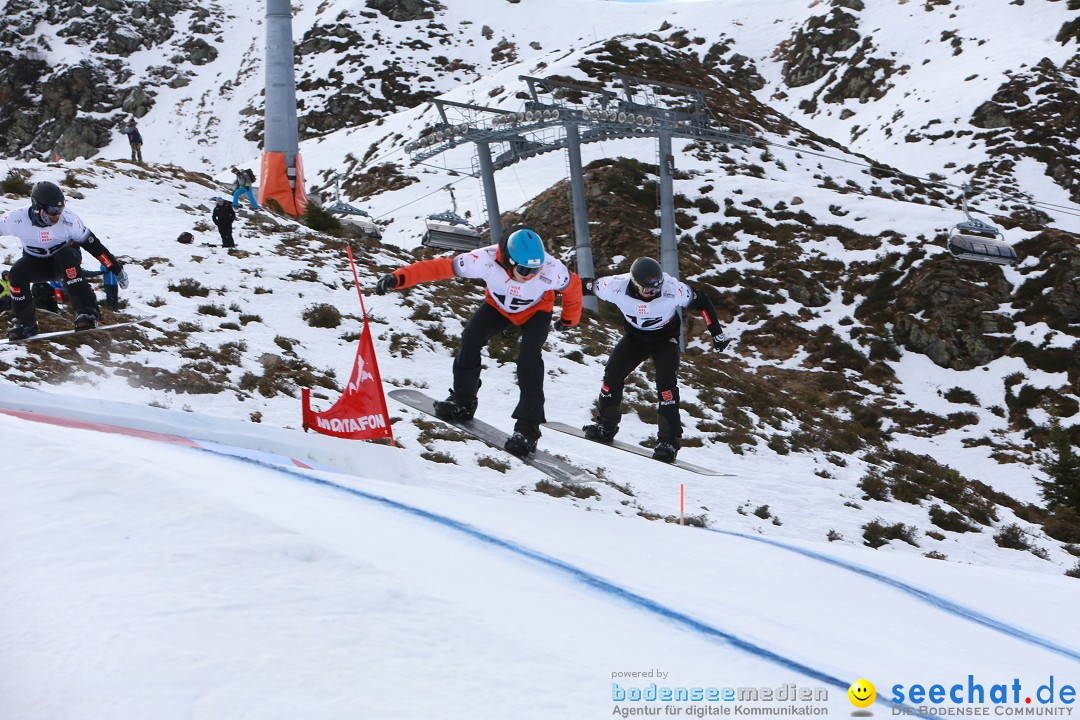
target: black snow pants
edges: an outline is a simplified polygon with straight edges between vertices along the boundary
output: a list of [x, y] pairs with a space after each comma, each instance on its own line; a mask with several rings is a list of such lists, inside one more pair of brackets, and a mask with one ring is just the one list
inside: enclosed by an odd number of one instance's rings
[[606, 365], [598, 401], [599, 421], [618, 425], [622, 415], [621, 406], [625, 381], [628, 375], [650, 357], [654, 363], [658, 401], [658, 441], [678, 444], [682, 434], [677, 376], [680, 359], [679, 339], [666, 331], [654, 339], [639, 332], [629, 332], [622, 337], [613, 350]]
[[59, 280], [63, 283], [75, 314], [97, 313], [98, 304], [96, 296], [80, 268], [81, 251], [78, 247], [67, 245], [49, 257], [39, 257], [24, 253], [11, 267], [9, 278], [11, 287], [12, 310], [17, 321], [23, 325], [35, 322], [36, 311], [30, 289], [32, 284]]
[[[540, 437], [540, 424], [546, 421], [544, 409], [545, 400], [543, 386], [545, 374], [542, 349], [549, 333], [552, 312], [538, 312], [519, 327], [521, 334], [517, 363], [517, 375], [519, 390], [519, 401], [512, 415], [516, 422], [514, 430], [532, 438]], [[503, 332], [514, 323], [485, 301], [465, 325], [453, 366], [455, 396], [466, 401], [475, 398], [480, 387], [481, 351], [495, 336]]]

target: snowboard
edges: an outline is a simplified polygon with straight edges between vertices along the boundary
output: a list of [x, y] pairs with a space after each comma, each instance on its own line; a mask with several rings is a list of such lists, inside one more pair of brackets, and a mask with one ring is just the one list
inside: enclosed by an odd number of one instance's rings
[[[409, 389], [395, 389], [387, 393], [390, 397], [402, 403], [432, 416], [447, 424], [457, 428], [482, 441], [489, 446], [502, 452], [507, 452], [504, 447], [508, 434], [482, 421], [475, 419], [463, 422], [453, 422], [436, 418], [434, 406], [435, 400], [421, 391]], [[598, 481], [586, 471], [539, 449], [524, 457], [515, 456], [524, 463], [533, 467], [557, 481], [577, 484]]]
[[43, 340], [51, 340], [63, 337], [116, 329], [136, 325], [154, 319], [156, 315], [150, 315], [137, 318], [124, 322], [105, 325], [99, 325], [93, 328], [78, 330], [74, 329], [36, 334], [19, 340], [10, 340], [6, 338], [0, 338], [0, 345], [14, 345]]
[[[723, 473], [677, 459], [673, 462], [665, 464], [702, 475], [720, 477], [732, 477], [732, 474]], [[652, 459], [652, 451], [646, 448], [617, 440], [609, 442], [590, 441], [598, 444], [614, 448]], [[552, 429], [581, 438], [587, 439], [582, 429], [560, 422], [546, 422], [543, 426]]]

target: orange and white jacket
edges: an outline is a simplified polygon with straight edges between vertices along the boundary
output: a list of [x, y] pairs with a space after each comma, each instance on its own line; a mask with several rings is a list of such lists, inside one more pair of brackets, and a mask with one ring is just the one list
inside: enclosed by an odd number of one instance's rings
[[556, 293], [560, 294], [562, 307], [560, 321], [565, 326], [574, 326], [580, 322], [582, 307], [582, 288], [580, 278], [558, 259], [546, 254], [541, 271], [524, 282], [519, 282], [501, 265], [498, 245], [492, 245], [453, 257], [420, 261], [394, 271], [397, 281], [396, 290], [431, 281], [455, 277], [484, 280], [486, 301], [517, 326], [523, 324], [537, 312], [544, 311], [553, 312]]

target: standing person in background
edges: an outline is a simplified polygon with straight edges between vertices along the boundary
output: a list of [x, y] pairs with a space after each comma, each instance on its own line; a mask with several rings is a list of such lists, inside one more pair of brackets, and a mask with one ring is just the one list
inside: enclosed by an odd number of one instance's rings
[[416, 262], [383, 276], [377, 283], [376, 294], [383, 295], [393, 289], [402, 289], [424, 282], [450, 278], [477, 279], [486, 282], [485, 299], [465, 326], [453, 365], [453, 387], [447, 400], [435, 402], [435, 416], [451, 422], [465, 422], [471, 420], [476, 410], [482, 365], [481, 351], [492, 339], [512, 326], [520, 327], [520, 345], [517, 359], [518, 403], [512, 414], [516, 421], [513, 433], [504, 444], [507, 452], [523, 457], [535, 451], [545, 417], [543, 346], [549, 333], [556, 294], [561, 294], [562, 309], [559, 324], [563, 328], [578, 325], [582, 308], [581, 279], [562, 262], [547, 253], [538, 234], [531, 229], [521, 228], [504, 237], [500, 243], [451, 258], [439, 258]]
[[229, 248], [235, 247], [232, 231], [232, 225], [236, 218], [235, 211], [225, 198], [221, 197], [215, 198], [216, 204], [213, 211], [212, 218], [214, 223], [218, 228], [222, 241], [222, 247]]
[[118, 295], [119, 291], [118, 282], [115, 274], [106, 268], [103, 262], [100, 266], [102, 274], [103, 283], [107, 307], [114, 311], [119, 310], [119, 304]]
[[11, 301], [9, 275], [9, 270], [4, 270], [0, 276], [0, 312], [5, 313], [11, 309]]
[[587, 438], [600, 442], [612, 442], [619, 428], [624, 384], [627, 376], [647, 359], [653, 359], [658, 399], [658, 442], [654, 449], [653, 459], [670, 463], [676, 459], [682, 434], [677, 377], [680, 354], [681, 320], [677, 311], [682, 306], [702, 313], [715, 350], [722, 351], [731, 343], [721, 327], [710, 298], [700, 290], [696, 290], [663, 272], [659, 263], [652, 258], [642, 257], [633, 262], [629, 273], [596, 279], [591, 289], [597, 298], [615, 304], [623, 315], [625, 332], [612, 351], [606, 365], [598, 401], [598, 416], [595, 422], [582, 428]]
[[131, 152], [131, 160], [140, 164], [144, 163], [141, 151], [143, 140], [137, 126], [135, 117], [131, 116], [122, 132], [128, 136]]
[[60, 280], [68, 293], [75, 314], [74, 329], [81, 330], [97, 327], [99, 316], [97, 299], [80, 265], [83, 248], [114, 273], [121, 288], [128, 287], [128, 276], [121, 263], [85, 225], [79, 217], [65, 207], [65, 198], [59, 185], [43, 180], [32, 187], [30, 206], [14, 209], [0, 217], [0, 236], [14, 236], [22, 243], [23, 254], [12, 266], [10, 272], [12, 307], [15, 320], [8, 332], [9, 340], [21, 340], [38, 333], [36, 309], [29, 293], [32, 284]]
[[259, 210], [252, 188], [252, 183], [254, 182], [253, 173], [248, 170], [241, 170], [234, 166], [231, 169], [235, 177], [235, 188], [233, 192], [233, 200], [232, 205], [235, 209], [239, 207], [239, 198], [242, 194], [246, 194], [253, 210]]

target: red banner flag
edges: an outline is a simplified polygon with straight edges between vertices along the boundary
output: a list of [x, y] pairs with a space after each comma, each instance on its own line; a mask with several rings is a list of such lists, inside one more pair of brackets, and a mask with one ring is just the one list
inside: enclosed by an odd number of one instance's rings
[[303, 415], [303, 427], [324, 434], [347, 439], [373, 439], [393, 436], [369, 326], [366, 316], [351, 377], [340, 399], [326, 412], [317, 412], [310, 407], [310, 391], [307, 387], [302, 389]]

